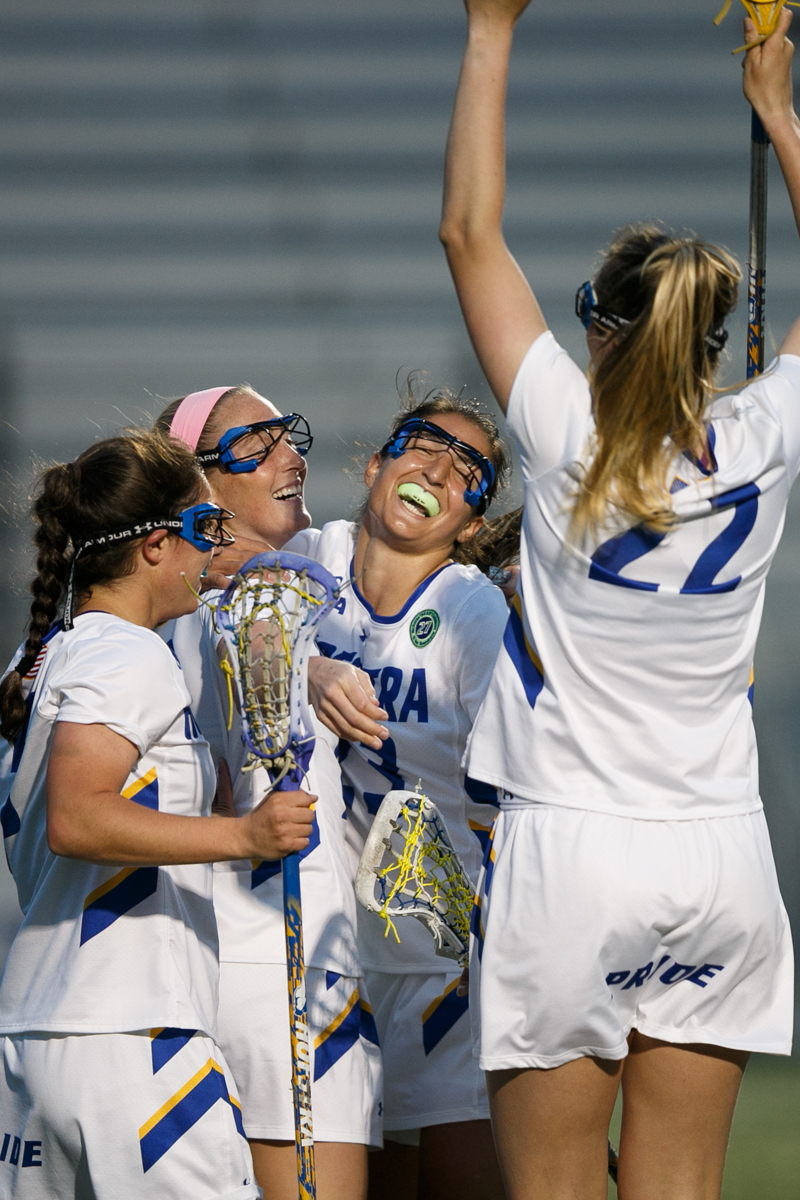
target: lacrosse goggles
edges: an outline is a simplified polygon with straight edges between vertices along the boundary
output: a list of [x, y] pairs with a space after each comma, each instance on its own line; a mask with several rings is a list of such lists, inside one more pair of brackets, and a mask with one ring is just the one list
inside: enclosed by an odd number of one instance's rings
[[[593, 324], [608, 333], [616, 333], [631, 323], [628, 319], [622, 317], [599, 305], [591, 281], [587, 281], [578, 288], [575, 299], [575, 312], [587, 333]], [[705, 345], [713, 351], [722, 352], [728, 340], [728, 331], [721, 326], [704, 337]]]
[[233, 518], [233, 513], [210, 502], [202, 502], [186, 509], [173, 518], [156, 518], [134, 524], [124, 529], [106, 532], [96, 532], [75, 543], [70, 570], [65, 602], [63, 626], [65, 630], [72, 629], [72, 617], [75, 567], [79, 558], [88, 551], [109, 549], [113, 546], [144, 537], [159, 529], [173, 531], [199, 551], [208, 552], [220, 546], [233, 544], [235, 539], [231, 533], [224, 528], [223, 522]]
[[203, 467], [216, 466], [230, 473], [249, 473], [255, 471], [281, 440], [285, 441], [304, 458], [314, 442], [308, 423], [304, 417], [293, 412], [285, 416], [229, 429], [222, 436], [214, 449], [195, 453], [197, 460]]
[[450, 451], [456, 471], [465, 484], [464, 501], [475, 508], [483, 502], [487, 492], [495, 482], [496, 472], [491, 461], [466, 442], [462, 441], [434, 423], [421, 418], [411, 418], [402, 424], [392, 440], [385, 444], [380, 453], [398, 459], [408, 450], [417, 450], [424, 454], [439, 454], [444, 446]]

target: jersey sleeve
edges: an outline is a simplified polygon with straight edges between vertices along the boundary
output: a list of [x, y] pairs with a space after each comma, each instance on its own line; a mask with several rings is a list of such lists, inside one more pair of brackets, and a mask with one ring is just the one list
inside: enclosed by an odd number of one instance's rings
[[[761, 377], [751, 385], [751, 389], [760, 391], [766, 398], [780, 426], [787, 466], [791, 482], [795, 480], [800, 470], [800, 356], [785, 354], [778, 357]], [[749, 388], [741, 394], [746, 395]]]
[[457, 699], [472, 725], [488, 689], [495, 663], [499, 653], [508, 617], [508, 609], [504, 595], [496, 586], [487, 583], [467, 599], [458, 612], [453, 624], [451, 639], [450, 666]]
[[511, 391], [507, 413], [508, 429], [518, 443], [526, 478], [535, 479], [563, 462], [574, 460], [581, 452], [588, 438], [591, 426], [591, 398], [589, 384], [586, 376], [558, 343], [550, 331], [546, 331], [530, 347], [519, 369]]
[[156, 635], [142, 636], [118, 634], [112, 638], [83, 641], [75, 647], [50, 683], [50, 692], [57, 706], [55, 720], [80, 724], [101, 724], [130, 741], [141, 755], [162, 738], [189, 703], [189, 694], [182, 682], [179, 668], [166, 645]]

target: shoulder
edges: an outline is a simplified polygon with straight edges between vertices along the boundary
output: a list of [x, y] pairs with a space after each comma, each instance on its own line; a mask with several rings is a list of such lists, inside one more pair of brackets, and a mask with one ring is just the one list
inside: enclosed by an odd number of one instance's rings
[[504, 595], [485, 575], [472, 565], [452, 564], [443, 571], [435, 582], [439, 584], [432, 595], [440, 596], [446, 608], [448, 622], [455, 627], [467, 623], [471, 625], [473, 621], [486, 620], [493, 625], [499, 621], [505, 623], [507, 607]]
[[526, 477], [535, 478], [567, 460], [574, 460], [584, 448], [592, 426], [591, 390], [586, 375], [558, 343], [550, 331], [545, 331], [531, 346], [522, 362], [511, 390], [507, 412], [508, 429], [518, 443]]
[[53, 647], [50, 678], [52, 682], [63, 682], [68, 679], [80, 682], [94, 679], [115, 679], [122, 688], [135, 681], [137, 688], [150, 688], [157, 679], [161, 686], [172, 681], [178, 687], [182, 682], [179, 665], [166, 643], [156, 632], [106, 614], [87, 614], [76, 619], [74, 630], [64, 634]]

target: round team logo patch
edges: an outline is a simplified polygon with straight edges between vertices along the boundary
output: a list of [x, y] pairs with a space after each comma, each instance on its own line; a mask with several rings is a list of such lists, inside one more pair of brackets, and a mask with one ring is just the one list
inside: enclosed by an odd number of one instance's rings
[[432, 609], [420, 611], [413, 619], [410, 626], [410, 638], [414, 647], [421, 648], [426, 646], [433, 640], [440, 626], [440, 618], [438, 613]]

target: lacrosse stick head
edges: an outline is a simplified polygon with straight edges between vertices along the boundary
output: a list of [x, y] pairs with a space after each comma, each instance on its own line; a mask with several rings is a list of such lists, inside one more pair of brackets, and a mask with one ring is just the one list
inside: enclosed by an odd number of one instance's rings
[[215, 620], [229, 650], [239, 699], [248, 758], [244, 770], [263, 764], [275, 786], [286, 778], [297, 785], [305, 774], [314, 744], [313, 724], [307, 697], [307, 664], [316, 628], [338, 598], [338, 583], [323, 566], [303, 556], [280, 551], [258, 554], [243, 565], [217, 603]]
[[418, 792], [392, 790], [384, 797], [366, 840], [356, 877], [356, 895], [363, 907], [381, 916], [386, 923], [385, 936], [391, 931], [400, 942], [394, 922], [398, 917], [413, 916], [425, 924], [434, 939], [437, 954], [465, 965], [468, 957], [470, 920], [474, 889], [454, 848], [443, 819], [434, 802]]
[[[733, 51], [735, 53], [751, 48], [767, 39], [776, 30], [781, 11], [784, 6], [795, 7], [800, 6], [792, 0], [741, 0], [748, 14], [755, 24], [758, 36], [756, 41]], [[723, 7], [714, 20], [715, 25], [719, 25], [728, 13], [732, 0], [725, 0]]]

